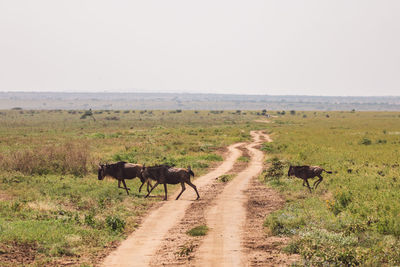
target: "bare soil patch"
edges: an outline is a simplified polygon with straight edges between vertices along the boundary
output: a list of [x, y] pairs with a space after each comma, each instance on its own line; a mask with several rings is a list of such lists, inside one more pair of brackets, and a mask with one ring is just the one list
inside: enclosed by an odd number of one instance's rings
[[37, 245], [34, 243], [23, 243], [13, 242], [6, 245], [4, 244], [0, 244], [0, 266], [15, 266], [26, 265], [30, 264], [34, 262], [37, 248]]
[[264, 123], [271, 123], [271, 121], [266, 119], [261, 119], [263, 120], [260, 119], [258, 120], [254, 120], [255, 122]]
[[13, 196], [8, 193], [4, 191], [0, 190], [0, 201], [5, 201], [14, 199], [13, 198]]

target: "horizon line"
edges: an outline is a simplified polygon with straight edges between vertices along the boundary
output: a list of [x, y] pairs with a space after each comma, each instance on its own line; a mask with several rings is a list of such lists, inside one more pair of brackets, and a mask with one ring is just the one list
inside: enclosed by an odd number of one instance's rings
[[173, 92], [151, 91], [130, 91], [126, 90], [118, 91], [105, 90], [89, 91], [75, 91], [71, 90], [65, 91], [28, 91], [24, 90], [6, 91], [0, 90], [0, 93], [67, 93], [65, 94], [73, 93], [77, 94], [82, 93], [82, 94], [93, 93], [108, 93], [127, 94], [131, 93], [148, 94], [178, 94], [185, 95], [183, 94], [192, 95], [225, 95], [248, 96], [293, 96], [316, 97], [400, 97], [400, 95], [320, 95], [314, 94], [316, 95], [308, 94], [266, 94], [244, 93], [210, 93], [188, 92]]

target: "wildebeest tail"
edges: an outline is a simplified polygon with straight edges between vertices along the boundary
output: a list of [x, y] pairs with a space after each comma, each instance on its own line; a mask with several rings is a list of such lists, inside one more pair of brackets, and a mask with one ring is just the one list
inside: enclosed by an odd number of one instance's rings
[[326, 173], [331, 174], [332, 174], [332, 171], [328, 171], [324, 170]]

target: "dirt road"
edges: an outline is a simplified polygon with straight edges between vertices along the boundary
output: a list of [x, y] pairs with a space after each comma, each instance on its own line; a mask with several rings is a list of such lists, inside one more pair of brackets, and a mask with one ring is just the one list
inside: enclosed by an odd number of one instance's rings
[[[270, 137], [260, 131], [251, 132], [254, 141], [246, 144], [242, 143], [231, 145], [228, 149], [224, 162], [213, 171], [195, 180], [196, 185], [202, 198], [198, 201], [193, 201], [197, 196], [189, 187], [178, 201], [173, 200], [179, 191], [166, 202], [147, 216], [140, 227], [111, 254], [103, 261], [103, 266], [254, 266], [287, 266], [298, 259], [281, 253], [281, 249], [289, 240], [276, 237], [267, 237], [262, 224], [267, 214], [282, 207], [284, 200], [273, 190], [268, 188], [257, 179], [263, 167], [264, 153], [258, 149], [262, 143], [271, 141]], [[190, 237], [185, 232], [195, 226], [205, 224], [211, 229], [205, 237]], [[231, 181], [225, 184], [215, 179], [227, 172], [235, 176]], [[247, 165], [236, 161], [242, 154], [250, 159]], [[190, 251], [183, 256], [178, 253], [184, 247], [191, 247]]]
[[247, 260], [243, 254], [243, 250], [241, 242], [242, 238], [242, 231], [246, 218], [246, 209], [245, 205], [247, 198], [244, 192], [247, 189], [250, 179], [259, 175], [262, 170], [264, 154], [254, 147], [261, 143], [261, 134], [258, 132], [251, 132], [254, 141], [246, 146], [250, 153], [251, 160], [247, 168], [238, 174], [225, 188], [221, 194], [217, 197], [215, 206], [211, 207], [206, 216], [206, 223], [211, 229], [207, 235], [203, 243], [199, 248], [195, 265], [198, 266], [246, 266]]
[[[102, 265], [107, 267], [114, 266], [148, 266], [151, 259], [154, 255], [161, 242], [170, 229], [181, 220], [184, 215], [187, 208], [196, 198], [194, 191], [188, 188], [177, 202], [174, 200], [178, 192], [174, 195], [169, 197], [170, 200], [149, 214], [144, 220], [140, 227], [114, 251], [105, 259]], [[241, 151], [237, 148], [243, 143], [238, 143], [228, 147], [228, 153], [223, 163], [211, 172], [195, 180], [195, 183], [199, 190], [211, 182], [217, 177], [222, 175], [230, 170], [233, 166], [236, 160], [241, 156]]]

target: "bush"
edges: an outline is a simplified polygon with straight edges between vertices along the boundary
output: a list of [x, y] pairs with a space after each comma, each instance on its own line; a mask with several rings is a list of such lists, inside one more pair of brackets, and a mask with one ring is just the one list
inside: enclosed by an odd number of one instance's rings
[[360, 142], [360, 144], [365, 145], [371, 145], [372, 143], [372, 141], [371, 140], [367, 138], [363, 138]]
[[126, 222], [122, 219], [121, 219], [117, 216], [108, 216], [106, 219], [106, 223], [110, 230], [114, 232], [123, 232], [124, 228], [125, 228]]
[[264, 177], [265, 180], [278, 179], [282, 176], [284, 175], [283, 170], [284, 166], [282, 162], [277, 157], [273, 157], [271, 161], [271, 167], [268, 168]]

